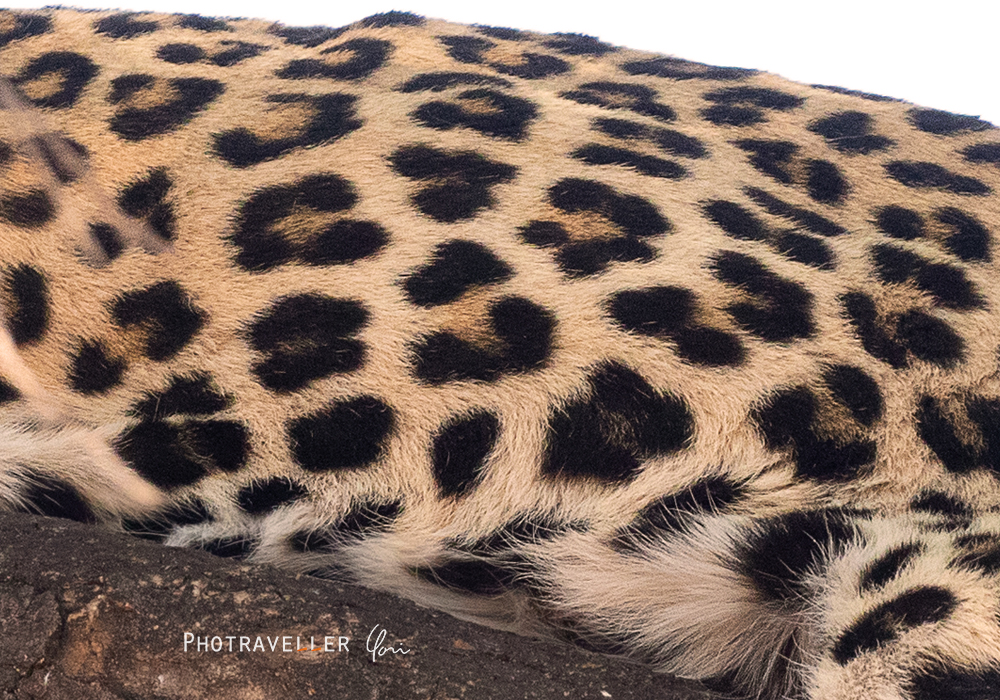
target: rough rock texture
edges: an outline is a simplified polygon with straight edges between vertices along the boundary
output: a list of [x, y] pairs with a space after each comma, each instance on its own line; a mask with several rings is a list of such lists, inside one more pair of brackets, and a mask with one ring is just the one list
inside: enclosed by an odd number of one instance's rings
[[[488, 630], [372, 591], [302, 576], [296, 578], [274, 568], [243, 565], [195, 551], [172, 549], [67, 521], [15, 514], [0, 514], [0, 696], [5, 700], [133, 700], [155, 698], [266, 700], [277, 698], [469, 698], [532, 698], [700, 700], [707, 697], [698, 687], [653, 674], [644, 669], [571, 649]], [[349, 637], [346, 651], [297, 651], [296, 637], [305, 647], [326, 637]], [[194, 641], [184, 650], [185, 633], [204, 639], [219, 636], [223, 651], [198, 651]], [[386, 632], [381, 648], [408, 649], [408, 654], [386, 652], [374, 661], [365, 646], [374, 646], [382, 629]], [[239, 652], [239, 636], [247, 636], [252, 649], [259, 635], [266, 650]], [[231, 653], [226, 636], [235, 636]]]

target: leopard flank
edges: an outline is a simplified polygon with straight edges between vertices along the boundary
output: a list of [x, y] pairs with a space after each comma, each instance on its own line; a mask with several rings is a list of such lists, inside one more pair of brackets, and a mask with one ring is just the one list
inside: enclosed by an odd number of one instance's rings
[[0, 12], [0, 498], [1, 507], [93, 522], [137, 536], [378, 588], [492, 627], [561, 640], [703, 682], [721, 695], [778, 700], [986, 700], [1000, 695], [1000, 134], [987, 121], [839, 88], [800, 85], [754, 70], [710, 66], [608, 45], [592, 37], [451, 24], [393, 11], [335, 29], [204, 17], [49, 9]]

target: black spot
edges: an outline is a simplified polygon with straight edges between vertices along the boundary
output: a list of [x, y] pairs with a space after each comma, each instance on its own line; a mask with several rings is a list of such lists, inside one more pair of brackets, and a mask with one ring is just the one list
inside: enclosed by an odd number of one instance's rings
[[241, 489], [237, 496], [237, 503], [242, 510], [253, 515], [260, 515], [268, 513], [287, 503], [297, 500], [306, 496], [308, 492], [304, 486], [286, 477], [272, 477], [265, 481], [256, 481]]
[[27, 64], [12, 81], [16, 85], [22, 85], [27, 82], [38, 80], [56, 80], [59, 87], [55, 90], [46, 90], [47, 95], [29, 100], [36, 107], [63, 109], [74, 105], [83, 89], [99, 72], [97, 65], [86, 56], [70, 52], [48, 52], [37, 57]]
[[910, 502], [910, 506], [912, 510], [945, 517], [971, 521], [973, 514], [971, 507], [959, 499], [939, 491], [924, 491]]
[[99, 341], [84, 340], [72, 355], [68, 377], [73, 390], [85, 394], [101, 394], [120, 384], [127, 365], [123, 359], [110, 355], [104, 345]]
[[301, 104], [314, 114], [307, 125], [289, 124], [290, 135], [271, 139], [262, 139], [244, 126], [213, 135], [215, 153], [234, 167], [243, 168], [276, 158], [294, 148], [313, 146], [338, 139], [361, 127], [362, 121], [356, 117], [357, 95], [334, 93], [322, 95], [290, 94], [273, 94], [266, 97], [263, 102], [270, 105]]
[[386, 531], [391, 525], [393, 520], [399, 517], [403, 510], [402, 505], [399, 501], [389, 501], [387, 502], [364, 502], [354, 505], [338, 522], [335, 526], [340, 535], [347, 535], [359, 539], [364, 535], [376, 531]]
[[43, 190], [38, 189], [30, 191], [24, 194], [15, 194], [0, 196], [0, 217], [13, 225], [25, 228], [37, 228], [49, 222], [54, 217], [55, 208], [48, 194]]
[[565, 245], [556, 256], [559, 267], [571, 277], [579, 277], [597, 274], [605, 270], [611, 262], [649, 262], [656, 257], [656, 251], [647, 243], [632, 237], [620, 237], [607, 240], [595, 240]]
[[747, 195], [771, 214], [787, 219], [811, 232], [830, 237], [841, 235], [847, 232], [845, 228], [829, 219], [809, 210], [789, 204], [758, 188], [748, 187], [744, 190]]
[[335, 213], [351, 209], [357, 201], [357, 195], [349, 182], [334, 174], [315, 174], [291, 184], [273, 186], [257, 191], [240, 206], [234, 232], [226, 238], [239, 249], [234, 256], [235, 262], [245, 270], [253, 272], [265, 271], [294, 261], [320, 266], [352, 263], [373, 255], [385, 247], [389, 239], [388, 233], [379, 225], [373, 222], [342, 218], [325, 225], [313, 224], [308, 216], [301, 220], [296, 217], [304, 209], [325, 213]]
[[357, 25], [361, 27], [372, 28], [403, 26], [422, 26], [425, 22], [424, 18], [416, 14], [404, 11], [395, 11], [373, 14], [358, 21]]
[[1000, 473], [1000, 400], [994, 399], [976, 398], [968, 402], [967, 409], [969, 417], [978, 427], [983, 439], [983, 448], [980, 456], [984, 466], [996, 473]]
[[2, 377], [0, 377], [0, 405], [10, 402], [20, 400], [22, 396], [21, 392]]
[[115, 444], [116, 451], [143, 477], [158, 487], [170, 490], [193, 484], [208, 474], [208, 464], [190, 451], [184, 442], [181, 426], [162, 422], [146, 421], [128, 429], [120, 435]]
[[903, 633], [921, 625], [935, 623], [947, 618], [958, 605], [958, 601], [950, 591], [940, 586], [924, 586], [909, 590], [894, 599], [878, 605], [851, 625], [839, 638], [833, 648], [833, 658], [843, 666], [859, 655], [895, 641]]
[[988, 533], [973, 533], [959, 536], [954, 539], [954, 546], [958, 549], [972, 551], [984, 547], [990, 546], [997, 542], [998, 538], [996, 534]]
[[0, 31], [0, 48], [14, 41], [47, 33], [52, 29], [51, 18], [38, 14], [19, 12], [8, 12], [5, 28]]
[[217, 18], [201, 16], [196, 14], [189, 14], [177, 17], [177, 26], [207, 32], [232, 31], [230, 25], [225, 21]]
[[368, 500], [354, 503], [348, 511], [332, 525], [320, 530], [297, 532], [289, 540], [293, 549], [300, 552], [317, 551], [331, 552], [343, 546], [357, 543], [367, 536], [387, 531], [403, 511], [403, 507], [400, 501], [381, 501]]
[[970, 215], [954, 207], [946, 207], [935, 212], [935, 218], [952, 230], [952, 234], [947, 238], [945, 244], [950, 251], [964, 261], [981, 261], [986, 262], [991, 259], [990, 250], [991, 235], [988, 229], [980, 222]]
[[460, 93], [450, 101], [438, 101], [425, 103], [411, 113], [412, 117], [425, 126], [441, 130], [449, 130], [456, 127], [467, 127], [488, 136], [518, 140], [525, 137], [528, 124], [538, 116], [538, 109], [531, 101], [486, 88], [478, 88]]
[[866, 155], [875, 151], [886, 150], [894, 144], [894, 140], [873, 133], [873, 118], [866, 113], [855, 111], [846, 111], [834, 114], [810, 124], [809, 130], [824, 137], [829, 146], [841, 152]]
[[828, 91], [833, 93], [852, 96], [869, 101], [880, 102], [902, 102], [902, 100], [877, 94], [848, 89], [837, 86], [814, 84], [809, 87], [811, 87]]
[[767, 175], [784, 184], [791, 184], [793, 180], [791, 173], [787, 169], [792, 162], [792, 158], [799, 148], [796, 144], [786, 141], [751, 139], [745, 139], [734, 142], [737, 147], [746, 152], [752, 154], [749, 159], [751, 165], [760, 172]]
[[[140, 473], [157, 485], [169, 488], [191, 484], [210, 472], [220, 470], [229, 474], [244, 468], [250, 451], [248, 430], [242, 423], [222, 420], [188, 420], [176, 424], [157, 421], [146, 421], [124, 432], [119, 438], [116, 447], [120, 455], [131, 462]], [[152, 444], [143, 444], [148, 439]]]
[[338, 37], [346, 31], [348, 27], [343, 27], [335, 29], [323, 26], [299, 27], [287, 27], [279, 25], [275, 25], [266, 30], [271, 34], [282, 37], [287, 43], [311, 48]]
[[138, 15], [131, 13], [122, 13], [99, 19], [94, 25], [97, 33], [106, 35], [114, 39], [130, 39], [140, 35], [154, 32], [159, 29], [158, 23], [152, 21], [135, 19]]
[[194, 525], [214, 520], [202, 501], [197, 500], [171, 505], [166, 509], [155, 513], [143, 519], [136, 519], [124, 518], [121, 523], [123, 530], [128, 534], [145, 539], [156, 541], [161, 541], [167, 538], [175, 528], [187, 525]]
[[521, 514], [495, 530], [488, 535], [471, 541], [457, 540], [448, 544], [457, 550], [482, 556], [487, 556], [501, 554], [508, 555], [508, 561], [519, 555], [515, 551], [525, 546], [535, 545], [549, 541], [571, 530], [581, 532], [588, 528], [585, 522], [564, 522], [547, 515], [530, 514]]
[[389, 234], [379, 224], [369, 221], [345, 220], [335, 222], [324, 230], [311, 242], [311, 246], [301, 250], [300, 255], [303, 262], [314, 265], [331, 265], [352, 263], [373, 255], [385, 247], [389, 239]]
[[44, 336], [50, 322], [50, 301], [47, 282], [40, 270], [27, 264], [22, 264], [4, 271], [1, 287], [8, 297], [5, 310], [7, 315], [6, 324], [14, 342], [19, 345], [37, 342]]
[[253, 541], [249, 540], [242, 536], [235, 536], [235, 537], [206, 540], [198, 543], [198, 548], [208, 553], [218, 557], [227, 558], [242, 558], [249, 554], [253, 548]]
[[707, 93], [703, 96], [708, 102], [715, 102], [714, 106], [701, 110], [702, 117], [716, 125], [749, 126], [766, 121], [765, 110], [787, 111], [799, 107], [805, 102], [804, 98], [767, 88], [740, 86], [727, 88]]
[[586, 395], [554, 410], [549, 417], [546, 457], [542, 467], [542, 474], [551, 478], [590, 479], [610, 484], [625, 483], [634, 478], [641, 470], [641, 461], [674, 453], [686, 447], [693, 436], [693, 417], [686, 401], [669, 393], [656, 390], [642, 377], [624, 365], [608, 362], [598, 367], [588, 378]]
[[920, 131], [941, 135], [949, 135], [964, 131], [981, 131], [990, 130], [995, 128], [991, 123], [974, 116], [956, 114], [944, 111], [929, 109], [913, 108], [909, 113], [909, 119]]
[[678, 156], [693, 158], [701, 158], [708, 155], [708, 150], [699, 140], [675, 130], [659, 128], [649, 130], [650, 137], [661, 149]]
[[226, 409], [232, 405], [232, 397], [225, 395], [218, 389], [209, 375], [202, 373], [186, 376], [173, 376], [168, 387], [164, 391], [146, 393], [143, 399], [134, 404], [131, 413], [146, 420], [158, 420], [175, 415], [209, 415]]
[[865, 349], [871, 356], [888, 363], [895, 368], [905, 367], [908, 363], [906, 349], [890, 335], [878, 318], [874, 302], [869, 295], [859, 292], [850, 292], [843, 295], [840, 300]]
[[412, 198], [414, 205], [424, 214], [442, 222], [450, 223], [475, 217], [482, 209], [494, 207], [496, 201], [491, 192], [493, 187], [514, 179], [517, 169], [510, 165], [490, 160], [473, 151], [445, 151], [425, 146], [419, 145], [400, 148], [389, 159], [395, 172], [405, 177], [426, 183]]
[[406, 93], [425, 91], [440, 92], [450, 88], [466, 85], [488, 86], [510, 88], [512, 85], [510, 81], [496, 76], [477, 73], [465, 72], [441, 71], [443, 72], [420, 73], [409, 79], [402, 85], [396, 89], [401, 92]]
[[829, 245], [823, 240], [810, 235], [788, 231], [775, 235], [774, 245], [782, 254], [795, 261], [818, 269], [829, 270], [834, 269], [834, 255]]
[[156, 76], [145, 73], [130, 73], [115, 78], [112, 92], [108, 97], [114, 102], [119, 102], [133, 98], [139, 92], [153, 87], [156, 83]]
[[540, 368], [546, 364], [551, 352], [555, 319], [549, 311], [522, 297], [503, 297], [491, 305], [489, 311], [490, 322], [493, 333], [500, 342], [498, 348], [482, 348], [465, 341], [450, 333], [444, 332], [426, 336], [415, 345], [413, 350], [416, 361], [415, 373], [420, 379], [431, 384], [467, 380], [495, 381], [504, 375], [524, 372]]
[[176, 217], [173, 204], [167, 198], [174, 183], [165, 168], [156, 168], [151, 170], [143, 177], [130, 183], [119, 194], [118, 203], [125, 213], [145, 221], [157, 235], [166, 241], [173, 241], [176, 235]]
[[890, 283], [899, 283], [911, 280], [923, 291], [933, 296], [937, 303], [948, 308], [966, 310], [985, 307], [985, 301], [961, 268], [943, 263], [931, 263], [917, 254], [896, 246], [883, 244], [873, 246], [872, 253], [877, 275], [884, 281]]
[[671, 107], [656, 100], [657, 93], [647, 86], [629, 83], [621, 83], [605, 81], [583, 83], [574, 90], [561, 93], [560, 97], [581, 103], [595, 105], [607, 108], [624, 108], [641, 115], [652, 117], [663, 122], [670, 122], [676, 120], [676, 113]]
[[518, 228], [520, 236], [529, 244], [543, 248], [549, 248], [561, 246], [569, 241], [569, 234], [563, 225], [557, 222], [534, 220]]
[[958, 175], [935, 163], [914, 161], [893, 161], [884, 166], [887, 173], [902, 184], [914, 188], [933, 188], [942, 189], [960, 195], [985, 195], [990, 193], [991, 189], [981, 181], [971, 177]]
[[703, 209], [707, 217], [733, 239], [764, 241], [770, 233], [764, 223], [749, 210], [733, 202], [721, 200], [715, 200], [704, 205]]
[[980, 143], [965, 148], [961, 153], [968, 161], [979, 164], [990, 164], [1000, 166], [1000, 143]]
[[483, 35], [499, 39], [511, 41], [526, 41], [532, 38], [532, 35], [528, 32], [507, 27], [500, 27], [481, 25], [474, 25], [476, 30]]
[[594, 36], [572, 33], [556, 33], [549, 39], [543, 42], [544, 45], [566, 55], [580, 55], [599, 56], [618, 51], [616, 47], [600, 41]]
[[693, 484], [682, 492], [662, 497], [646, 505], [628, 525], [618, 530], [611, 542], [612, 549], [622, 552], [640, 552], [644, 544], [660, 542], [686, 530], [688, 526], [703, 516], [728, 512], [744, 493], [743, 486], [721, 477], [709, 477]]
[[166, 62], [174, 64], [186, 64], [198, 62], [206, 56], [205, 51], [195, 44], [181, 43], [174, 43], [164, 45], [157, 49], [156, 54], [157, 58]]
[[252, 371], [267, 388], [281, 393], [300, 389], [314, 380], [330, 376], [335, 373], [347, 373], [360, 368], [364, 358], [364, 344], [354, 336], [369, 322], [370, 314], [358, 301], [347, 299], [337, 299], [316, 294], [302, 294], [277, 300], [264, 312], [259, 314], [249, 323], [245, 333], [251, 347], [265, 357], [252, 365]]
[[27, 487], [20, 495], [22, 503], [16, 508], [22, 512], [34, 513], [51, 517], [63, 518], [85, 523], [97, 523], [97, 517], [81, 494], [69, 483], [42, 474], [28, 473], [24, 475]]
[[876, 210], [876, 226], [883, 232], [892, 237], [905, 240], [913, 240], [924, 236], [925, 231], [923, 218], [917, 212], [898, 205], [889, 205]]
[[117, 103], [132, 98], [141, 91], [152, 87], [156, 84], [157, 79], [154, 75], [148, 74], [131, 73], [120, 76], [114, 80], [112, 85], [113, 89], [109, 97], [110, 101]]
[[438, 245], [434, 251], [431, 261], [417, 269], [405, 278], [403, 285], [409, 299], [414, 303], [428, 308], [448, 303], [455, 300], [474, 286], [495, 284], [508, 280], [513, 274], [511, 268], [484, 245], [473, 241], [453, 240]]
[[[965, 540], [963, 548], [967, 550], [956, 557], [952, 565], [968, 570], [977, 571], [988, 576], [994, 576], [1000, 572], [1000, 539], [995, 535], [981, 537], [981, 541], [971, 542], [968, 536], [959, 539]], [[979, 537], [975, 535], [970, 537]]]
[[572, 278], [600, 273], [612, 262], [648, 262], [656, 256], [656, 251], [641, 238], [659, 235], [670, 230], [671, 225], [647, 199], [637, 196], [620, 194], [605, 184], [591, 180], [565, 178], [549, 188], [548, 196], [551, 204], [567, 214], [592, 212], [614, 226], [620, 232], [618, 236], [600, 237], [578, 242], [568, 237], [560, 242], [545, 234], [554, 234], [557, 229], [548, 222], [533, 221], [519, 229], [527, 242], [543, 246], [558, 246], [555, 258], [561, 269]]
[[325, 410], [290, 420], [287, 429], [295, 462], [306, 471], [321, 472], [364, 467], [379, 459], [384, 452], [395, 422], [393, 410], [377, 398], [368, 395], [331, 403]]
[[622, 326], [630, 330], [648, 335], [673, 334], [689, 324], [692, 320], [695, 298], [690, 290], [679, 287], [665, 286], [639, 290], [623, 291], [614, 295], [608, 305], [609, 311]]
[[758, 71], [740, 68], [712, 66], [670, 57], [658, 57], [658, 58], [628, 62], [620, 66], [624, 71], [632, 75], [646, 75], [680, 80], [693, 79], [699, 79], [721, 81], [737, 81], [754, 74]]
[[210, 58], [211, 63], [219, 66], [226, 67], [234, 65], [242, 61], [259, 55], [269, 48], [262, 45], [238, 41], [223, 41], [221, 45], [229, 47], [214, 54]]
[[277, 76], [284, 79], [327, 78], [338, 80], [360, 80], [369, 76], [386, 63], [393, 48], [391, 42], [367, 38], [356, 38], [320, 51], [321, 56], [334, 54], [330, 62], [318, 59], [299, 59], [291, 61], [283, 68], [275, 72]]
[[659, 213], [654, 205], [641, 197], [618, 195], [611, 187], [595, 181], [570, 178], [561, 180], [551, 187], [548, 193], [551, 204], [566, 213], [583, 212], [595, 212], [603, 214], [630, 235], [643, 237], [656, 235], [669, 231], [670, 225]]
[[865, 426], [870, 426], [881, 417], [884, 405], [880, 389], [876, 381], [863, 371], [850, 365], [841, 364], [830, 367], [823, 373], [823, 380], [838, 401], [849, 409], [854, 419]]
[[89, 223], [89, 230], [90, 234], [100, 247], [109, 260], [113, 260], [119, 257], [124, 251], [125, 243], [118, 229], [111, 225], [103, 222], [98, 223]]
[[618, 139], [645, 141], [672, 155], [695, 159], [703, 158], [709, 153], [701, 141], [676, 130], [658, 127], [652, 127], [622, 119], [603, 118], [594, 120], [593, 129]]
[[220, 81], [204, 78], [177, 78], [165, 79], [161, 89], [166, 89], [174, 97], [152, 107], [142, 108], [128, 106], [138, 91], [134, 89], [134, 75], [126, 75], [111, 81], [112, 92], [108, 99], [113, 104], [125, 103], [109, 121], [110, 129], [127, 140], [136, 141], [167, 133], [186, 123], [224, 92], [224, 86]]
[[433, 566], [417, 568], [412, 572], [419, 578], [425, 581], [469, 594], [484, 596], [493, 596], [500, 595], [514, 586], [517, 575], [514, 570], [489, 561], [462, 559], [452, 559]]
[[964, 341], [946, 322], [918, 310], [911, 310], [899, 316], [896, 326], [896, 335], [900, 342], [916, 357], [942, 367], [952, 367], [964, 357]]
[[499, 421], [493, 413], [478, 412], [451, 421], [434, 437], [432, 470], [441, 496], [446, 497], [466, 495], [481, 480], [486, 461], [496, 442], [499, 432]]
[[993, 668], [973, 670], [955, 668], [922, 669], [912, 677], [907, 689], [913, 700], [993, 700], [1000, 695], [1000, 670]]
[[838, 167], [829, 161], [821, 160], [810, 160], [806, 162], [807, 178], [807, 187], [810, 197], [815, 200], [827, 204], [835, 204], [842, 203], [850, 191], [850, 187], [846, 179]]
[[670, 338], [676, 345], [677, 354], [690, 362], [709, 366], [738, 365], [745, 359], [746, 351], [743, 344], [735, 334], [702, 325], [695, 319], [695, 296], [687, 288], [663, 286], [636, 290], [628, 290], [617, 293], [608, 300], [606, 307], [610, 315], [626, 330], [650, 336]]
[[185, 437], [191, 449], [197, 454], [206, 457], [212, 461], [217, 469], [231, 473], [243, 468], [249, 455], [248, 431], [244, 424], [233, 421], [213, 420], [211, 421], [190, 421], [184, 424]]
[[736, 553], [739, 571], [750, 579], [761, 594], [770, 600], [799, 606], [811, 596], [806, 581], [808, 575], [821, 573], [831, 561], [843, 555], [853, 543], [860, 539], [860, 534], [848, 515], [835, 509], [797, 511], [761, 521], [746, 536], [746, 541], [738, 543]]
[[859, 583], [859, 591], [872, 591], [883, 586], [898, 576], [901, 571], [915, 558], [924, 551], [924, 547], [916, 543], [906, 543], [893, 548], [883, 555], [866, 565], [862, 571]]
[[860, 469], [872, 463], [876, 455], [876, 445], [868, 440], [859, 440], [840, 442], [818, 435], [816, 429], [817, 399], [806, 386], [779, 391], [752, 412], [752, 419], [764, 438], [766, 446], [773, 450], [791, 449], [795, 462], [796, 476], [824, 481], [837, 481], [855, 477]]
[[448, 55], [459, 62], [486, 65], [501, 73], [525, 79], [539, 79], [568, 72], [572, 66], [565, 61], [552, 55], [529, 52], [524, 52], [509, 62], [487, 61], [485, 53], [498, 45], [493, 42], [479, 37], [465, 36], [443, 36], [438, 39], [448, 47], [447, 51]]
[[921, 398], [917, 415], [918, 434], [937, 456], [948, 471], [960, 474], [967, 473], [979, 466], [980, 456], [974, 447], [966, 444], [961, 440], [952, 422], [941, 408], [937, 400], [929, 395]]
[[673, 179], [681, 179], [687, 175], [687, 170], [676, 162], [649, 155], [645, 155], [631, 150], [596, 144], [588, 144], [572, 152], [571, 157], [581, 160], [589, 165], [620, 165], [631, 168], [644, 175]]
[[139, 326], [146, 332], [145, 353], [150, 359], [160, 362], [170, 359], [183, 349], [205, 324], [207, 315], [196, 306], [188, 293], [176, 281], [163, 281], [146, 288], [122, 293], [112, 303], [112, 316], [115, 323], [124, 328]]
[[769, 342], [788, 342], [797, 338], [806, 338], [812, 336], [815, 330], [812, 315], [813, 297], [802, 284], [782, 278], [751, 256], [726, 250], [715, 256], [711, 268], [714, 275], [726, 284], [738, 287], [752, 296], [752, 300], [735, 302], [727, 306], [726, 310], [743, 328]]

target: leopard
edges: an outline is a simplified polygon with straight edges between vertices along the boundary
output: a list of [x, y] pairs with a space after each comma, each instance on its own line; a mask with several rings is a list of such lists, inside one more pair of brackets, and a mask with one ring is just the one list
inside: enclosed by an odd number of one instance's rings
[[722, 697], [826, 700], [983, 700], [1000, 696], [1000, 136], [985, 120], [834, 86], [798, 84], [758, 70], [708, 65], [611, 45], [591, 36], [458, 25], [393, 10], [335, 29], [193, 15], [45, 9], [0, 12], [0, 501], [4, 509], [79, 520], [162, 543], [375, 588], [494, 628], [553, 639], [699, 681]]

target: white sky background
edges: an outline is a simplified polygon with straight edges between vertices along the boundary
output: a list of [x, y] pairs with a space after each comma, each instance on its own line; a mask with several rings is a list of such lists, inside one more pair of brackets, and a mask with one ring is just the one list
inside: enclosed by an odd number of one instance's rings
[[[553, 2], [549, 0], [495, 0], [488, 2], [445, 0], [361, 0], [320, 2], [304, 0], [62, 0], [67, 5], [97, 8], [116, 6], [124, 9], [267, 18], [288, 24], [341, 26], [371, 14], [396, 9], [463, 23], [477, 23], [547, 32], [576, 32], [595, 35], [610, 43], [659, 52], [712, 64], [764, 69], [804, 83], [829, 84], [902, 98], [929, 107], [978, 116], [1000, 125], [1000, 0], [910, 1], [888, 0], [583, 0]], [[12, 7], [38, 7], [47, 3], [39, 0], [0, 0], [0, 4]]]

